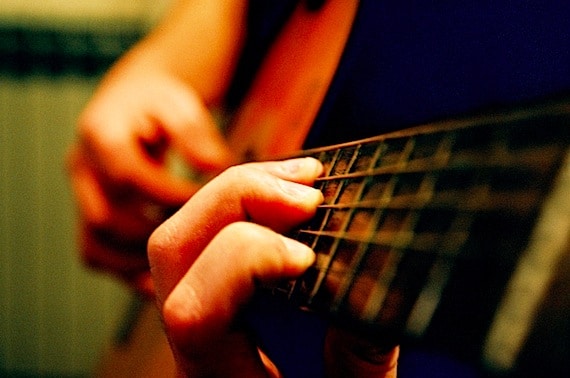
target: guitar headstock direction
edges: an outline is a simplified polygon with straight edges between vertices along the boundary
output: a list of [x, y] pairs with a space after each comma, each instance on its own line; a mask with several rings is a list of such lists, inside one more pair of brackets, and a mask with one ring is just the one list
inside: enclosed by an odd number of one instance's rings
[[[347, 144], [305, 151], [301, 155], [317, 157], [325, 166], [325, 174], [314, 184], [323, 192], [325, 200], [314, 219], [293, 233], [294, 237], [310, 246], [317, 254], [316, 262], [303, 277], [276, 290], [301, 308], [325, 314], [344, 326], [388, 343], [404, 342], [442, 351], [484, 367], [489, 374], [504, 374], [543, 368], [543, 361], [557, 361], [552, 369], [569, 369], [570, 299], [560, 288], [570, 289], [569, 245], [570, 223], [570, 105], [564, 100], [550, 103], [436, 123]], [[558, 335], [554, 328], [567, 331]]]

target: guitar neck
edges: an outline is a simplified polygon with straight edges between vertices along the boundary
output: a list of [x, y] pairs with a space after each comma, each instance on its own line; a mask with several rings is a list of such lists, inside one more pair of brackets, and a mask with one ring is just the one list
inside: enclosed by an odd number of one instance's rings
[[[529, 251], [538, 220], [544, 217], [545, 205], [557, 190], [563, 192], [561, 201], [565, 201], [570, 188], [556, 189], [563, 171], [568, 171], [567, 158], [570, 141], [570, 106], [561, 102], [438, 123], [342, 145], [305, 151], [302, 155], [315, 157], [325, 165], [325, 174], [314, 184], [323, 192], [325, 200], [312, 221], [293, 232], [292, 236], [311, 247], [317, 255], [315, 264], [299, 279], [274, 289], [301, 308], [324, 313], [342, 324], [389, 343], [399, 342], [405, 337], [441, 345], [466, 358], [488, 359], [487, 363], [499, 370], [512, 370], [528, 336], [508, 342], [510, 353], [499, 362], [491, 351], [488, 357], [481, 356], [512, 337], [496, 330], [509, 315], [532, 302], [521, 316], [529, 318], [517, 326], [524, 335], [531, 333], [533, 317], [544, 298], [544, 292], [537, 292], [532, 299], [512, 290], [521, 264], [531, 265], [528, 278], [546, 287], [556, 273], [551, 270], [542, 271], [532, 259], [538, 259], [548, 266], [554, 266], [568, 250], [567, 243], [550, 247], [555, 251]], [[514, 303], [502, 313], [498, 309], [507, 306], [505, 300]], [[568, 226], [561, 231], [565, 243]]]

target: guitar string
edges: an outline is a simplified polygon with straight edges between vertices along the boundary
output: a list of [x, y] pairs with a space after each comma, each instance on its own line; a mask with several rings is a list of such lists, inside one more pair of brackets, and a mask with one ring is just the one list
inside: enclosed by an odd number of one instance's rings
[[[515, 215], [522, 214], [527, 214], [536, 208], [535, 204], [540, 198], [539, 191], [525, 192], [500, 195], [496, 198], [496, 193], [489, 191], [487, 186], [467, 187], [462, 195], [456, 193], [450, 193], [445, 197], [454, 198], [459, 197], [463, 200], [434, 202], [440, 194], [426, 194], [430, 191], [423, 191], [417, 195], [431, 197], [429, 203], [425, 200], [405, 203], [413, 196], [405, 196], [384, 201], [379, 200], [377, 204], [367, 203], [361, 203], [321, 205], [322, 208], [335, 209], [350, 207], [360, 210], [369, 208], [381, 210], [454, 210], [467, 216], [489, 211], [500, 211], [510, 209]], [[398, 243], [399, 239], [394, 238], [394, 232], [376, 232], [371, 239], [369, 233], [358, 233], [336, 232], [320, 230], [300, 229], [298, 233], [321, 237], [326, 237], [358, 243], [369, 243], [377, 246], [391, 248], [402, 248], [402, 245]], [[414, 237], [418, 242], [412, 249], [418, 251], [426, 251], [432, 248], [430, 241], [434, 240], [439, 233], [435, 232], [414, 233]], [[461, 231], [458, 235], [464, 235]], [[408, 235], [404, 239], [409, 239]]]
[[315, 156], [324, 151], [328, 151], [348, 148], [357, 144], [377, 143], [383, 142], [388, 144], [394, 140], [409, 137], [419, 136], [440, 133], [463, 133], [470, 130], [488, 127], [492, 128], [500, 124], [506, 129], [517, 123], [522, 121], [531, 123], [535, 120], [546, 121], [550, 122], [552, 126], [559, 126], [560, 120], [568, 116], [568, 104], [562, 100], [562, 102], [541, 106], [543, 107], [525, 107], [502, 113], [491, 113], [487, 115], [475, 116], [462, 119], [454, 119], [392, 132], [357, 141], [348, 142], [332, 146], [318, 147], [301, 151], [295, 156]]
[[[358, 248], [353, 264], [353, 268], [349, 270], [350, 275], [344, 279], [342, 284], [335, 297], [331, 306], [333, 311], [338, 311], [339, 306], [345, 301], [349, 291], [354, 283], [354, 277], [358, 269], [361, 264], [377, 224], [380, 220], [382, 211], [377, 209], [373, 218], [370, 222], [365, 233], [368, 237], [358, 243]], [[367, 171], [373, 170], [385, 148], [385, 143], [378, 143], [374, 153], [368, 164]], [[355, 196], [356, 202], [359, 202], [362, 198], [365, 188], [370, 182], [373, 179], [372, 176], [367, 176], [361, 183]], [[341, 238], [346, 240], [348, 226], [347, 230], [343, 230]], [[384, 191], [384, 195], [386, 195], [388, 191]], [[354, 217], [355, 208], [352, 215]]]
[[[359, 244], [359, 248], [356, 253], [355, 262], [349, 271], [348, 276], [341, 290], [340, 297], [334, 305], [336, 310], [349, 294], [349, 291], [356, 282], [355, 278], [358, 273], [359, 268], [362, 264], [372, 240], [384, 214], [383, 209], [376, 208], [371, 219], [369, 227], [373, 230], [363, 243]], [[378, 273], [378, 278], [382, 277], [388, 280], [391, 272], [399, 259], [396, 249], [391, 248], [386, 252], [387, 257], [385, 262]], [[405, 166], [411, 155], [414, 149], [415, 143], [415, 138], [409, 138], [406, 142], [404, 148], [398, 155], [398, 163]], [[393, 197], [397, 185], [399, 180], [399, 176], [393, 174], [390, 178], [385, 188], [382, 193], [382, 198], [388, 200]], [[407, 233], [406, 229], [413, 220], [408, 217], [403, 223], [403, 228], [397, 231], [393, 239], [398, 240], [400, 235]], [[377, 293], [376, 297], [373, 289], [368, 298], [374, 295], [377, 299], [381, 300], [381, 293]], [[365, 313], [360, 315], [360, 317], [366, 317]], [[361, 310], [366, 311], [366, 306]]]
[[[380, 211], [388, 209], [399, 208], [411, 210], [426, 207], [420, 201], [408, 207], [404, 207], [405, 196], [392, 198], [388, 201], [379, 201], [347, 203], [337, 203], [341, 190], [346, 184], [346, 180], [366, 176], [370, 177], [370, 171], [366, 172], [352, 172], [341, 174], [328, 174], [324, 177], [317, 180], [317, 185], [324, 187], [326, 181], [337, 180], [344, 181], [338, 184], [333, 203], [321, 205], [326, 214], [318, 231], [301, 230], [301, 233], [305, 232], [314, 234], [313, 247], [317, 244], [319, 238], [325, 236], [332, 237], [336, 239], [349, 239], [354, 237], [346, 232], [341, 233], [342, 235], [335, 235], [325, 232], [324, 228], [331, 215], [331, 211], [337, 209], [348, 209], [353, 212], [355, 209], [370, 208]], [[495, 148], [490, 157], [486, 155], [481, 165], [481, 159], [467, 168], [474, 170], [479, 170], [479, 168], [497, 169], [506, 168], [523, 168], [538, 169], [539, 161], [543, 162], [549, 160], [548, 158], [538, 159], [536, 158], [544, 154], [544, 148], [530, 151], [508, 151], [508, 145], [504, 144], [499, 148]], [[445, 200], [435, 206], [442, 208], [448, 207], [459, 211], [459, 213], [475, 213], [500, 208], [507, 208], [512, 209], [513, 202], [507, 202], [506, 195], [511, 193], [505, 193], [504, 198], [499, 195], [494, 196], [495, 202], [487, 202], [487, 206], [476, 205], [478, 206], [469, 205], [458, 208]], [[406, 171], [406, 167], [417, 170], [439, 160], [431, 158], [411, 162], [406, 166], [397, 165], [376, 168], [371, 175], [383, 175], [414, 172], [410, 170]], [[325, 275], [335, 273], [330, 264], [336, 254], [337, 243], [332, 257], [326, 265], [315, 268]], [[519, 199], [515, 202], [522, 206], [526, 202], [533, 202], [539, 194], [535, 193], [529, 197], [525, 195], [524, 191], [520, 192]], [[451, 240], [460, 240], [465, 236], [465, 232], [452, 232], [445, 235], [452, 236]], [[337, 163], [338, 151], [330, 166], [329, 173], [334, 172], [334, 167]], [[556, 149], [552, 148], [546, 151], [546, 155], [552, 155]], [[462, 220], [456, 223], [464, 225], [469, 222]], [[394, 245], [389, 245], [390, 248], [397, 248], [402, 246]], [[415, 237], [428, 237], [428, 235], [420, 234]], [[505, 141], [504, 135], [497, 139]], [[323, 284], [321, 278], [317, 289]], [[367, 243], [371, 242], [366, 239], [360, 242]], [[437, 283], [436, 287], [441, 287], [442, 283]], [[455, 193], [451, 192], [446, 195], [451, 196]], [[439, 193], [440, 198], [447, 197]], [[399, 205], [398, 200], [402, 201]], [[317, 291], [313, 290], [313, 294]]]
[[529, 151], [511, 152], [497, 151], [489, 153], [482, 152], [475, 156], [471, 156], [448, 161], [443, 160], [439, 157], [432, 157], [411, 161], [405, 165], [400, 163], [388, 166], [378, 167], [372, 170], [347, 173], [320, 177], [316, 179], [317, 185], [327, 181], [340, 180], [345, 180], [363, 178], [370, 176], [389, 176], [394, 174], [415, 173], [424, 173], [430, 171], [448, 171], [513, 169], [532, 170], [536, 171], [544, 169], [543, 163], [551, 161], [553, 156], [559, 153], [561, 147], [555, 146], [549, 146], [544, 148], [536, 149]]
[[[426, 284], [422, 289], [408, 317], [406, 324], [406, 330], [407, 334], [416, 337], [420, 337], [425, 333], [436, 310], [439, 305], [443, 291], [449, 279], [453, 267], [452, 262], [449, 258], [443, 259], [439, 257], [429, 274], [429, 278]], [[469, 216], [465, 214], [459, 213], [450, 228], [448, 232], [442, 239], [443, 243], [437, 250], [443, 250], [447, 256], [452, 254], [457, 258], [457, 254], [470, 236], [468, 232], [461, 238], [450, 237], [449, 231], [460, 230], [469, 230], [474, 222], [476, 213]], [[490, 176], [484, 172], [479, 172], [482, 176], [479, 181], [484, 184], [473, 188], [473, 192], [469, 200], [474, 203], [486, 202], [493, 192], [490, 182]], [[507, 143], [508, 139], [502, 130], [497, 130], [493, 145], [496, 150], [508, 151]], [[539, 202], [538, 196], [534, 202]], [[535, 208], [539, 206], [532, 206]]]
[[[394, 205], [395, 201], [391, 201], [391, 198], [385, 196], [384, 202], [389, 205], [380, 205], [377, 203], [367, 203], [362, 201], [358, 201], [353, 204], [340, 203], [326, 204], [321, 206], [321, 208], [326, 209], [344, 208], [347, 209], [353, 208], [372, 207], [379, 209], [386, 209], [390, 208], [390, 205]], [[333, 178], [343, 182], [336, 188], [338, 189], [335, 194], [333, 202], [336, 202], [341, 189], [345, 186], [343, 179], [358, 177], [371, 177], [370, 171], [374, 176], [375, 172], [369, 168], [363, 172], [369, 172], [366, 174], [362, 174], [362, 171], [341, 174], [337, 174], [335, 175], [328, 173], [323, 180], [323, 182], [328, 179]], [[330, 212], [327, 212], [323, 218], [320, 229], [322, 230], [324, 225], [326, 224], [330, 216]], [[337, 163], [337, 156], [334, 157], [330, 168], [330, 172], [334, 172], [334, 167]], [[315, 249], [318, 239], [321, 233], [313, 233], [316, 237], [312, 245], [313, 249]], [[442, 154], [436, 154], [436, 161], [438, 160], [444, 163], [448, 158], [441, 159]], [[345, 235], [335, 235], [335, 240], [343, 239]], [[399, 166], [405, 168], [406, 164], [399, 164]], [[382, 143], [377, 143], [378, 145], [382, 145]], [[406, 160], [399, 159], [404, 162]], [[402, 198], [402, 200], [406, 200], [406, 198]], [[406, 208], [410, 208], [409, 204]], [[304, 230], [299, 231], [303, 232]]]
[[[321, 287], [336, 255], [338, 247], [340, 243], [340, 239], [334, 239], [333, 243], [329, 251], [328, 255], [325, 256], [326, 260], [326, 270], [319, 272], [319, 273], [309, 295], [307, 302], [309, 306], [314, 299]], [[356, 161], [360, 148], [359, 144], [354, 150], [350, 159], [343, 171], [345, 172], [349, 172]], [[332, 199], [332, 203], [337, 203], [342, 192], [345, 181], [339, 181], [334, 195]], [[354, 212], [351, 208], [348, 215], [343, 222], [340, 229], [344, 231], [349, 224], [351, 215]], [[341, 158], [334, 163], [331, 173], [335, 171], [334, 165], [335, 166], [342, 162]], [[329, 218], [333, 211], [327, 210], [327, 218]], [[324, 230], [325, 224], [323, 223], [320, 228], [320, 230]], [[316, 243], [314, 243], [315, 246], [314, 251], [316, 247]]]
[[[377, 198], [372, 200], [359, 200], [352, 202], [326, 203], [319, 206], [319, 209], [326, 209], [339, 210], [352, 208], [360, 210], [365, 209], [376, 209], [385, 210], [389, 209], [412, 210], [424, 209], [429, 210], [456, 210], [462, 212], [478, 212], [508, 209], [517, 213], [526, 213], [533, 209], [528, 206], [535, 202], [540, 195], [538, 188], [532, 189], [525, 188], [519, 192], [505, 192], [493, 191], [491, 196], [484, 201], [466, 201], [470, 194], [467, 190], [471, 188], [461, 190], [441, 191], [420, 191], [416, 193]], [[322, 234], [338, 238], [354, 239], [354, 237], [338, 234], [323, 233]], [[441, 153], [435, 153], [440, 157], [436, 159], [442, 161], [450, 159]], [[316, 231], [302, 229], [298, 232], [305, 233], [320, 234]], [[345, 179], [347, 175], [330, 176], [332, 178]], [[474, 167], [468, 167], [477, 173], [483, 171]], [[447, 155], [451, 154], [450, 150]], [[363, 175], [370, 178], [371, 176]]]
[[[318, 160], [326, 166], [323, 174], [324, 177], [332, 175], [332, 173], [341, 153], [342, 149], [330, 150], [322, 150], [318, 155]], [[306, 290], [302, 287], [305, 282], [301, 278], [288, 283], [289, 287], [288, 292], [288, 298], [292, 298], [295, 292]], [[332, 210], [326, 210], [321, 221], [320, 222], [319, 231], [322, 231], [328, 222]], [[314, 251], [320, 239], [320, 234], [313, 234], [314, 237], [309, 246]], [[327, 184], [323, 182], [320, 183], [316, 182], [314, 186], [319, 189], [324, 193], [324, 186]], [[333, 151], [333, 156], [327, 165], [326, 158], [331, 151]]]
[[[415, 239], [414, 231], [419, 215], [417, 211], [408, 211], [406, 220], [403, 227], [401, 227], [395, 235], [387, 235], [391, 240], [388, 244], [388, 261], [384, 263], [381, 271], [376, 273], [376, 279], [372, 281], [372, 286], [360, 317], [365, 320], [371, 320], [378, 315], [387, 295], [392, 282], [394, 278], [404, 251], [408, 243]], [[347, 287], [342, 294], [343, 298], [349, 295], [349, 291], [356, 281], [355, 277], [359, 272], [360, 268], [364, 261], [366, 253], [370, 244], [374, 238], [379, 236], [378, 233], [381, 214], [384, 214], [384, 209], [376, 209], [374, 213], [374, 217], [369, 228], [369, 236], [363, 248], [359, 248], [361, 253], [356, 257], [356, 262], [350, 270]], [[429, 173], [423, 177], [418, 193], [422, 197], [432, 197], [434, 186], [433, 176]], [[408, 162], [412, 151], [415, 146], [416, 139], [412, 138], [405, 146], [409, 149], [409, 153], [401, 155], [399, 159]], [[440, 144], [435, 154], [437, 159], [443, 155], [448, 155], [447, 151], [449, 147], [443, 147], [446, 145], [445, 140]], [[339, 302], [332, 308], [338, 310]], [[393, 193], [389, 197], [393, 197]], [[389, 198], [387, 202], [391, 202]]]
[[[525, 214], [534, 208], [533, 204], [541, 197], [541, 188], [529, 188], [511, 192], [502, 191], [490, 193], [488, 199], [479, 203], [469, 202], [463, 200], [470, 194], [464, 190], [449, 191], [441, 192], [434, 192], [433, 197], [428, 200], [421, 197], [427, 193], [419, 193], [416, 195], [403, 195], [388, 199], [369, 200], [360, 202], [335, 204], [326, 204], [318, 206], [318, 209], [337, 210], [355, 209], [360, 210], [372, 210], [376, 209], [385, 210], [457, 210], [463, 212], [488, 212], [493, 211], [508, 210], [513, 213]], [[301, 232], [306, 231], [301, 228]]]

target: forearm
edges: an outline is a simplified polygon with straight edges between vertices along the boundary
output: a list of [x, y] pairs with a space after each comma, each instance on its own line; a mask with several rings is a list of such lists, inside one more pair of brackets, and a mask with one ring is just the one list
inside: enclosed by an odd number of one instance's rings
[[245, 0], [177, 0], [163, 19], [150, 33], [121, 59], [110, 72], [109, 76], [130, 74], [159, 73], [173, 77], [186, 83], [196, 91], [207, 105], [213, 105], [220, 102], [226, 91], [234, 71], [241, 48], [244, 35], [247, 4]]

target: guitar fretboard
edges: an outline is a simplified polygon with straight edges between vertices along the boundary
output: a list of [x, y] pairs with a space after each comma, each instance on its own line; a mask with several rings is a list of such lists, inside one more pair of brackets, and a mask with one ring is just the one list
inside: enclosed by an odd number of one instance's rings
[[315, 182], [326, 198], [312, 221], [294, 232], [294, 237], [310, 246], [317, 254], [316, 264], [301, 278], [277, 289], [300, 307], [328, 314], [337, 320], [375, 337], [396, 342], [403, 335], [429, 339], [431, 334], [437, 334], [438, 343], [446, 343], [463, 355], [480, 354], [472, 348], [481, 348], [511, 275], [515, 269], [543, 206], [564, 163], [570, 142], [570, 107], [562, 103], [444, 122], [337, 146], [306, 151], [304, 155], [316, 157], [325, 165], [325, 174]]

